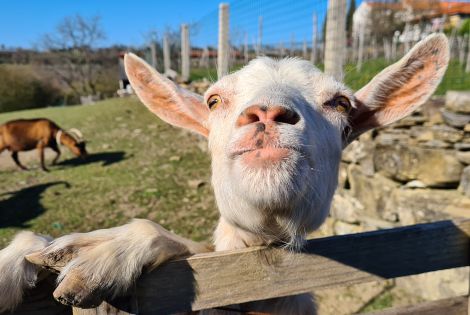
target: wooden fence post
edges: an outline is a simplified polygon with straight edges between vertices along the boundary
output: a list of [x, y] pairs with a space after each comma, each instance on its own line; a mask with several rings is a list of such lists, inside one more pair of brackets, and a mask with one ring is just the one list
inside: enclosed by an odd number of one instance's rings
[[248, 35], [245, 31], [244, 38], [244, 62], [245, 64], [248, 63], [249, 59], [248, 50]]
[[218, 65], [217, 70], [218, 78], [220, 78], [228, 73], [229, 63], [228, 65], [229, 57], [229, 4], [225, 3], [221, 3], [219, 6], [219, 23], [218, 46], [218, 57], [217, 55]]
[[285, 50], [283, 41], [281, 40], [279, 44], [279, 54], [280, 58], [283, 58], [285, 55]]
[[293, 33], [291, 33], [290, 45], [290, 49], [289, 54], [291, 56], [295, 56], [296, 47], [295, 34]]
[[465, 34], [466, 35], [457, 37], [457, 41], [459, 54], [459, 61], [460, 65], [463, 65], [465, 62], [465, 56], [467, 40], [467, 35]]
[[362, 67], [363, 60], [364, 46], [364, 38], [365, 26], [363, 25], [361, 25], [359, 32], [359, 39], [358, 58], [356, 68], [357, 71], [360, 71]]
[[466, 73], [470, 73], [470, 32], [469, 30], [468, 39], [469, 39], [468, 44], [468, 49], [467, 53], [466, 66], [465, 71]]
[[189, 80], [190, 72], [190, 51], [189, 32], [189, 28], [187, 24], [182, 24], [181, 29], [181, 50], [182, 66], [181, 64], [182, 70], [181, 69], [182, 75], [182, 80], [185, 81], [185, 82]]
[[324, 61], [325, 65], [325, 73], [329, 74], [338, 79], [342, 79], [343, 73], [343, 68], [345, 56], [346, 40], [346, 0], [329, 0], [328, 4], [328, 8], [326, 28], [326, 37]]
[[307, 60], [308, 54], [307, 42], [304, 38], [302, 49], [302, 57], [306, 60]]
[[157, 58], [156, 43], [152, 40], [150, 44], [151, 56], [151, 64], [154, 69], [158, 68], [157, 67]]
[[398, 45], [400, 33], [399, 31], [395, 31], [392, 41], [391, 57], [394, 62], [397, 58], [397, 55]]
[[258, 34], [257, 45], [257, 49], [256, 53], [257, 55], [261, 55], [262, 51], [262, 44], [263, 26], [263, 17], [261, 16], [259, 16], [258, 21]]
[[166, 33], [163, 38], [163, 50], [164, 68], [164, 73], [168, 73], [168, 72], [171, 68], [170, 52], [170, 48], [168, 36]]
[[312, 43], [311, 60], [312, 64], [315, 64], [317, 60], [317, 47], [318, 33], [318, 29], [317, 25], [318, 25], [316, 13], [314, 11], [312, 18]]
[[384, 56], [387, 61], [390, 61], [391, 59], [391, 43], [390, 45], [388, 39], [384, 37], [383, 40], [383, 42]]

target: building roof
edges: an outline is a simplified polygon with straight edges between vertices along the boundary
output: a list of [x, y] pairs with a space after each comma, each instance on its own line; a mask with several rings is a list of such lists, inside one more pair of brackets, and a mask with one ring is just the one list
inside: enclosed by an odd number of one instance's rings
[[470, 15], [470, 2], [447, 1], [417, 0], [404, 0], [404, 1], [392, 3], [393, 2], [375, 1], [369, 1], [363, 2], [369, 6], [373, 9], [379, 9], [402, 10], [409, 8], [415, 11], [422, 11], [427, 13], [423, 14], [427, 16], [450, 15], [455, 15], [459, 14], [466, 15]]
[[457, 2], [453, 1], [455, 2], [440, 2], [441, 13], [444, 14], [448, 15], [452, 15], [461, 14], [470, 15], [470, 2]]

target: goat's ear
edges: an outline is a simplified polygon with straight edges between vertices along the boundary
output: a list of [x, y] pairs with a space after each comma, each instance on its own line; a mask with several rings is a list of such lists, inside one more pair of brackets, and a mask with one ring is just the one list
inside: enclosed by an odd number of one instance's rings
[[350, 114], [351, 132], [346, 141], [346, 145], [367, 130], [392, 123], [408, 115], [425, 102], [432, 94], [440, 82], [447, 68], [449, 57], [449, 50], [447, 38], [442, 34], [432, 34], [419, 43], [399, 61], [385, 69], [377, 75], [365, 86], [355, 94], [357, 107]]
[[163, 120], [173, 125], [189, 129], [207, 137], [209, 133], [206, 123], [209, 113], [208, 107], [204, 105], [203, 97], [180, 87], [159, 73], [144, 61], [132, 53], [127, 53], [124, 58], [125, 70], [129, 80], [132, 86], [139, 98], [147, 107], [151, 111]]

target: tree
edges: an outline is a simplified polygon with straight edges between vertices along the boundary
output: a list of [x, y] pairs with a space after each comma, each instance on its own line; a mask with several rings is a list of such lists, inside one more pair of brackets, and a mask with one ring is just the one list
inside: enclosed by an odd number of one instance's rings
[[72, 92], [76, 97], [83, 95], [97, 95], [96, 85], [103, 68], [94, 51], [97, 44], [105, 38], [105, 34], [100, 23], [100, 17], [96, 16], [90, 18], [86, 18], [79, 15], [66, 17], [57, 25], [55, 33], [47, 34], [42, 37], [41, 46], [47, 51], [48, 67]]

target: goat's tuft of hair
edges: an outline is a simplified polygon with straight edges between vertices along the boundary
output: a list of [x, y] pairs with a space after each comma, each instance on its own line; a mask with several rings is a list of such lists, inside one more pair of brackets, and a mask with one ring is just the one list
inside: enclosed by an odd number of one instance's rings
[[35, 286], [40, 267], [28, 262], [24, 257], [28, 254], [38, 251], [46, 247], [50, 240], [46, 237], [37, 235], [31, 232], [26, 231], [17, 234], [10, 244], [0, 252], [0, 313], [12, 310], [22, 301], [24, 290], [32, 288]]

